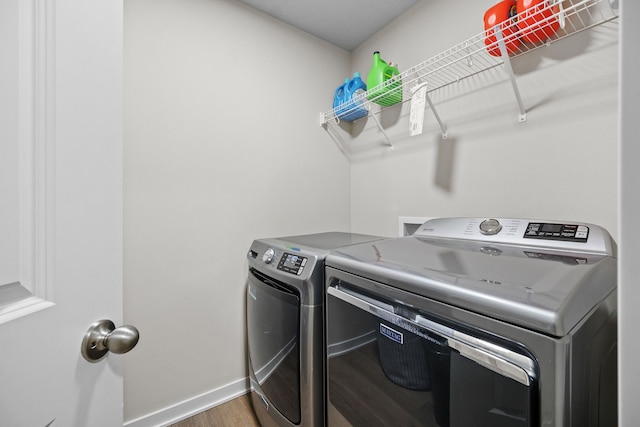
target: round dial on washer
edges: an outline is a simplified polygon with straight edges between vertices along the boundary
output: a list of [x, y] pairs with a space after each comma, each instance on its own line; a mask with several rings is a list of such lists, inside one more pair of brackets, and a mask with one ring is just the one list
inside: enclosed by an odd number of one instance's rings
[[271, 248], [268, 248], [264, 253], [262, 257], [263, 262], [264, 262], [267, 264], [271, 263], [275, 255], [275, 251]]
[[494, 219], [487, 219], [482, 222], [479, 227], [481, 233], [485, 235], [494, 235], [500, 232], [502, 226], [498, 220]]

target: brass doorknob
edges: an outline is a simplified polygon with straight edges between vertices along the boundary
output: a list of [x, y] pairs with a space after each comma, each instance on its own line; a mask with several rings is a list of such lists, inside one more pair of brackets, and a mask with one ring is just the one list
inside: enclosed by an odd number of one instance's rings
[[121, 354], [126, 353], [135, 347], [139, 340], [139, 331], [134, 326], [126, 325], [116, 328], [114, 322], [104, 319], [96, 322], [90, 326], [85, 335], [81, 347], [81, 351], [84, 358], [90, 362], [96, 362], [104, 357], [110, 351], [117, 354]]

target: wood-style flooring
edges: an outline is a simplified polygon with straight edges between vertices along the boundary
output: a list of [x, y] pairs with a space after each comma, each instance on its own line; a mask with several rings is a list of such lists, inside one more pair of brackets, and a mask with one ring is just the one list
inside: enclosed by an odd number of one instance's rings
[[171, 427], [261, 427], [253, 411], [249, 395], [244, 395], [230, 401], [172, 425]]

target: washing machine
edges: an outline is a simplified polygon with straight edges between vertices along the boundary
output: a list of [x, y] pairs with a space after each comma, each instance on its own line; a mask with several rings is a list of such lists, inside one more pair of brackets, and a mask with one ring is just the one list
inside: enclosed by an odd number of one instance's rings
[[380, 237], [338, 232], [324, 233], [255, 240], [248, 251], [247, 316], [247, 331], [249, 355], [249, 372], [252, 389], [251, 398], [256, 415], [263, 426], [325, 426], [323, 313], [324, 303], [324, 259], [330, 251], [342, 247], [381, 239]]
[[428, 221], [411, 236], [370, 242], [335, 250], [326, 258], [326, 343], [327, 425], [332, 426], [404, 425], [438, 427], [499, 426], [604, 427], [617, 426], [617, 270], [616, 245], [607, 231], [595, 225], [577, 222], [499, 218], [445, 218]]

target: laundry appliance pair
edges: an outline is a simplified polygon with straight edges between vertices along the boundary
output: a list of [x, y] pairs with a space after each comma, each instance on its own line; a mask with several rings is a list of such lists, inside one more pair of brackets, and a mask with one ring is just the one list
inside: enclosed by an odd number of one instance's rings
[[616, 426], [617, 402], [616, 244], [602, 227], [586, 223], [499, 218], [444, 218], [427, 221], [412, 236], [393, 238], [333, 233], [253, 241], [248, 257], [247, 322], [253, 406], [263, 426], [343, 426], [406, 425], [447, 427], [454, 426]]

